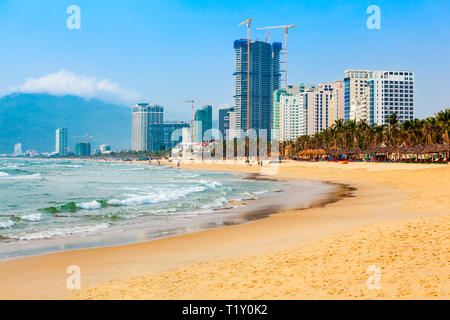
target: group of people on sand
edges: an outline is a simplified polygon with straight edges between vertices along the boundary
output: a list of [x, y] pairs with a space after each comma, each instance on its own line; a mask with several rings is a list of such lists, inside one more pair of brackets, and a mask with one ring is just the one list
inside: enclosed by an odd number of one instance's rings
[[[161, 164], [160, 160], [157, 160], [157, 165], [161, 165]], [[152, 164], [152, 159], [149, 159], [149, 164]]]

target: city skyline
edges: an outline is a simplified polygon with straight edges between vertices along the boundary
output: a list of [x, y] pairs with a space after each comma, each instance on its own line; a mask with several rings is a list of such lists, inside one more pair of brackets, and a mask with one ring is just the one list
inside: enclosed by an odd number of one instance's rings
[[[377, 3], [381, 10], [381, 30], [369, 30], [366, 26], [368, 3], [328, 1], [311, 4], [284, 2], [273, 4], [262, 2], [257, 7], [254, 2], [228, 7], [216, 2], [208, 2], [205, 9], [201, 5], [187, 1], [169, 4], [136, 2], [131, 6], [114, 2], [96, 2], [78, 1], [82, 14], [81, 30], [69, 30], [64, 26], [68, 16], [65, 10], [70, 3], [63, 1], [53, 7], [41, 5], [24, 1], [4, 1], [0, 6], [0, 30], [12, 30], [15, 36], [1, 31], [5, 48], [0, 54], [0, 69], [11, 70], [11, 76], [0, 80], [0, 95], [8, 94], [13, 89], [23, 92], [44, 90], [60, 94], [67, 92], [87, 96], [127, 100], [126, 107], [144, 101], [166, 106], [168, 120], [190, 120], [190, 109], [182, 102], [189, 97], [195, 97], [199, 105], [213, 104], [215, 120], [218, 107], [233, 106], [233, 40], [246, 37], [245, 31], [236, 24], [249, 17], [254, 17], [251, 38], [263, 40], [266, 36], [266, 31], [257, 31], [256, 27], [288, 23], [297, 25], [289, 34], [289, 83], [330, 83], [344, 78], [345, 69], [412, 70], [416, 73], [416, 117], [421, 118], [432, 115], [448, 105], [450, 98], [446, 88], [449, 84], [447, 77], [449, 44], [444, 40], [449, 32], [449, 22], [442, 13], [449, 4], [443, 1], [431, 3], [423, 1], [398, 2], [394, 4], [383, 1]], [[161, 22], [154, 12], [171, 12], [176, 22], [174, 26], [166, 28], [168, 22]], [[283, 31], [272, 30], [268, 42], [283, 41]], [[53, 88], [58, 79], [72, 84], [72, 88], [65, 87]], [[92, 91], [80, 89], [79, 82], [98, 89]], [[427, 37], [434, 29], [440, 31], [439, 36]], [[198, 37], [209, 40], [203, 42], [191, 41]], [[203, 9], [208, 11], [209, 17], [201, 17]], [[205, 26], [208, 19], [214, 19], [215, 23]], [[95, 40], [104, 36], [100, 46]], [[156, 43], [158, 50], [149, 51]], [[139, 46], [139, 50], [123, 50]], [[177, 45], [184, 50], [172, 50]], [[146, 15], [156, 19], [142, 19]], [[154, 80], [148, 74], [157, 74]], [[118, 18], [113, 24], [110, 18]], [[118, 12], [127, 14], [117, 17]], [[36, 50], [27, 50], [32, 45]]]

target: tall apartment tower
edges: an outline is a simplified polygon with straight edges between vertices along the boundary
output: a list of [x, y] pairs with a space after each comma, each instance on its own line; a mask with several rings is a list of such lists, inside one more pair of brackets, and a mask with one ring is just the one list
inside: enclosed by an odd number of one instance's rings
[[368, 103], [370, 111], [370, 117], [371, 123], [380, 124], [385, 124], [388, 116], [395, 113], [400, 123], [405, 121], [414, 119], [414, 72], [408, 71], [370, 71], [368, 77], [368, 84], [369, 90], [368, 99]]
[[397, 114], [400, 123], [414, 118], [414, 72], [410, 71], [393, 71], [371, 70], [346, 70], [345, 85], [345, 120], [365, 120], [372, 125], [376, 124], [379, 125], [385, 124], [388, 116], [394, 113]]
[[247, 130], [247, 89], [250, 93], [249, 118], [249, 128], [258, 131], [265, 128], [268, 139], [270, 135], [272, 116], [273, 92], [280, 87], [280, 52], [283, 44], [276, 42], [272, 44], [260, 41], [250, 41], [250, 88], [247, 88], [248, 71], [247, 67], [248, 55], [248, 46], [246, 38], [234, 41], [235, 56], [235, 105], [234, 109], [236, 114], [236, 129]]
[[308, 102], [308, 114], [307, 112], [308, 122], [307, 127], [308, 135], [312, 135], [328, 128], [329, 120], [330, 101], [331, 101], [333, 90], [332, 84], [324, 83], [318, 85], [316, 89], [312, 92], [307, 94], [309, 95]]
[[283, 141], [294, 140], [298, 137], [307, 134], [308, 96], [306, 93], [314, 91], [317, 86], [312, 84], [305, 84], [301, 83], [297, 85], [288, 85], [286, 89], [278, 89], [274, 91], [272, 118], [272, 129], [271, 131], [273, 140], [279, 140]]
[[56, 153], [61, 156], [67, 156], [68, 152], [68, 129], [66, 128], [59, 128], [56, 130], [55, 149]]
[[19, 156], [23, 155], [22, 148], [22, 144], [20, 143], [16, 143], [14, 146], [14, 156]]
[[234, 111], [235, 110], [231, 107], [224, 107], [219, 109], [218, 127], [221, 134], [222, 134], [222, 138], [226, 138], [228, 134], [228, 130], [230, 129], [230, 112]]
[[212, 120], [212, 105], [206, 105], [196, 111], [194, 119], [195, 120], [194, 125], [194, 142], [204, 142], [212, 139], [211, 138]]
[[132, 151], [145, 151], [149, 150], [149, 126], [152, 124], [163, 123], [164, 112], [164, 108], [160, 106], [143, 103], [133, 106], [132, 111]]
[[369, 124], [367, 105], [368, 107], [367, 97], [368, 99], [368, 70], [346, 70], [345, 73], [344, 86], [345, 84], [345, 104], [344, 117], [345, 121], [354, 120], [360, 120], [365, 119]]
[[331, 100], [329, 103], [329, 108], [328, 127], [330, 127], [334, 124], [336, 120], [345, 118], [345, 85], [344, 81], [335, 81], [332, 86], [333, 90]]

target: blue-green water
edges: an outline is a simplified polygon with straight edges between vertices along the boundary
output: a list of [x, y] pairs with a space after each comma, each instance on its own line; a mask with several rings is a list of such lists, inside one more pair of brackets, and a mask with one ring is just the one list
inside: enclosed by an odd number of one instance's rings
[[[328, 184], [311, 181], [269, 181], [258, 179], [249, 179], [244, 176], [226, 173], [190, 171], [156, 165], [83, 161], [7, 159], [3, 158], [0, 162], [0, 260], [65, 250], [136, 243], [174, 235], [199, 231], [210, 228], [242, 223], [269, 215], [280, 210], [306, 208], [328, 198], [336, 188]], [[230, 203], [231, 200], [241, 200], [245, 203]]]
[[172, 168], [153, 165], [132, 165], [118, 162], [110, 163], [105, 162], [45, 160], [0, 159], [0, 234], [1, 242], [28, 241], [58, 238], [106, 231], [114, 227], [140, 224], [173, 225], [174, 221], [186, 220], [200, 215], [213, 214], [213, 208], [228, 206], [228, 201], [261, 196], [265, 193], [278, 187], [277, 183], [261, 181], [245, 180], [234, 175], [222, 173], [185, 171]]

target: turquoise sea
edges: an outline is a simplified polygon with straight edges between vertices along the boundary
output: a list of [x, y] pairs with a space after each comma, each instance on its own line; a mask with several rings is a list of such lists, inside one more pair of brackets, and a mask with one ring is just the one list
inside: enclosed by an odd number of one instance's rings
[[[324, 197], [330, 186], [309, 182], [300, 182], [295, 186], [286, 186], [283, 182], [247, 178], [243, 175], [215, 172], [206, 172], [183, 170], [158, 165], [66, 160], [14, 159], [2, 158], [0, 162], [0, 259], [65, 250], [140, 242], [177, 234], [187, 233], [220, 226], [245, 222], [259, 217], [254, 212], [272, 213], [293, 199], [298, 203], [304, 200], [303, 207], [318, 197]], [[247, 205], [229, 204], [230, 200], [244, 201]], [[283, 194], [280, 189], [288, 189], [296, 194]]]

